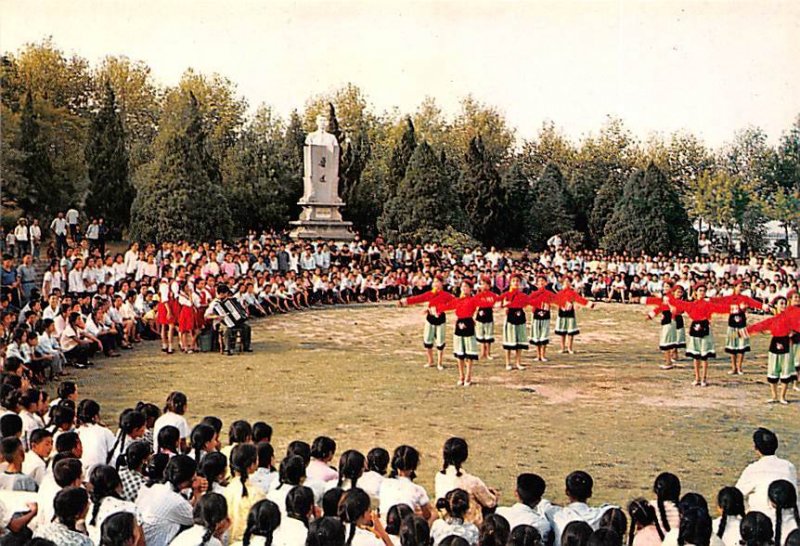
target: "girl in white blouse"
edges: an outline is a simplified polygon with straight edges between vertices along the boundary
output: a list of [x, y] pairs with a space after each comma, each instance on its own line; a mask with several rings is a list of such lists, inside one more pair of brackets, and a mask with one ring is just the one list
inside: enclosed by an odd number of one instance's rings
[[478, 541], [479, 529], [472, 523], [463, 521], [469, 508], [469, 494], [462, 489], [453, 489], [447, 493], [445, 497], [437, 500], [437, 509], [444, 511], [446, 515], [444, 519], [437, 519], [430, 528], [434, 546], [438, 546], [446, 536], [458, 536], [463, 538], [472, 546], [476, 545]]
[[93, 468], [98, 465], [106, 464], [107, 458], [115, 443], [115, 436], [109, 429], [102, 424], [99, 404], [91, 399], [81, 400], [77, 410], [77, 416], [79, 424], [77, 430], [83, 449], [81, 460], [84, 469], [85, 475], [90, 476]]
[[273, 481], [272, 488], [267, 495], [267, 499], [275, 503], [278, 507], [283, 517], [286, 517], [286, 498], [289, 492], [295, 487], [301, 485], [305, 478], [305, 472], [306, 466], [303, 459], [298, 455], [294, 455], [285, 458], [281, 463], [279, 469], [279, 480]]
[[413, 447], [406, 445], [401, 445], [395, 449], [391, 463], [392, 470], [389, 477], [382, 482], [379, 497], [380, 514], [387, 514], [389, 509], [396, 504], [405, 504], [411, 507], [414, 511], [418, 511], [426, 520], [430, 520], [432, 516], [429, 498], [424, 488], [413, 482], [419, 462], [419, 452]]
[[369, 495], [360, 489], [354, 488], [345, 493], [339, 505], [339, 517], [346, 527], [346, 546], [393, 546], [393, 542], [385, 530], [378, 516], [370, 510], [371, 503]]
[[179, 534], [170, 542], [168, 546], [223, 546], [221, 539], [230, 526], [227, 502], [223, 496], [215, 493], [206, 493], [198, 502], [193, 511], [193, 526]]
[[720, 490], [717, 499], [717, 503], [721, 516], [713, 521], [712, 526], [713, 533], [722, 540], [725, 546], [739, 546], [740, 536], [740, 524], [745, 514], [744, 497], [741, 491], [734, 487], [725, 487]]
[[95, 544], [100, 544], [101, 532], [101, 526], [108, 517], [118, 512], [128, 512], [138, 516], [138, 510], [133, 502], [122, 500], [122, 484], [118, 473], [114, 467], [106, 465], [98, 465], [93, 470], [90, 477], [90, 483], [92, 487], [91, 499], [92, 503], [91, 511], [86, 523], [87, 532]]
[[286, 497], [286, 517], [282, 517], [280, 524], [274, 534], [273, 546], [293, 546], [305, 544], [307, 535], [309, 522], [314, 512], [314, 494], [310, 488], [303, 486], [295, 486]]
[[280, 511], [275, 503], [266, 499], [260, 501], [253, 505], [247, 519], [247, 525], [244, 535], [244, 541], [234, 543], [233, 546], [242, 546], [246, 542], [251, 546], [262, 546], [275, 544], [273, 537], [281, 522], [281, 515]]

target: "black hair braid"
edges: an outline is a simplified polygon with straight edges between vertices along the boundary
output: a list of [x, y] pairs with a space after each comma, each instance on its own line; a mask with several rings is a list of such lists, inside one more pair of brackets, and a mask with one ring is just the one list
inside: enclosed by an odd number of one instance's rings
[[194, 459], [199, 466], [201, 458], [200, 455], [202, 450], [202, 446], [196, 445], [194, 447]]
[[641, 508], [638, 502], [634, 501], [631, 504], [631, 514], [629, 531], [628, 536], [628, 546], [632, 546], [633, 544], [634, 536], [636, 528], [636, 518], [633, 512], [637, 512]]
[[[347, 546], [351, 546], [356, 530], [356, 525], [355, 521], [351, 521], [350, 523], [350, 527], [347, 540], [346, 541]], [[348, 519], [352, 519], [353, 518], [349, 517]], [[350, 516], [349, 514], [347, 515]]]
[[242, 487], [242, 497], [248, 497], [248, 492], [246, 484], [248, 476], [247, 468], [240, 468], [236, 469], [239, 473]]
[[124, 453], [124, 439], [125, 433], [122, 427], [120, 427], [116, 440], [111, 449], [107, 454], [106, 460], [106, 464], [110, 464], [113, 454], [116, 450], [118, 446], [122, 445], [120, 448], [121, 453]]
[[93, 526], [96, 525], [97, 516], [103, 499], [102, 496], [100, 499], [93, 491], [92, 496], [92, 504], [93, 502], [92, 516], [89, 524]]
[[667, 516], [664, 501], [659, 493], [657, 501], [657, 504], [659, 511], [660, 518], [657, 518], [656, 523], [658, 531], [660, 535], [664, 535], [671, 530], [669, 522]]
[[199, 546], [203, 546], [204, 545], [212, 538], [214, 529], [206, 528], [206, 532], [204, 534], [202, 538], [202, 540]]
[[795, 503], [793, 507], [793, 514], [797, 529], [800, 529], [800, 510], [797, 503]]
[[776, 505], [775, 529], [775, 545], [782, 545], [781, 537], [782, 517], [782, 508]]
[[722, 538], [724, 534], [727, 522], [728, 515], [726, 510], [723, 509], [718, 530], [716, 535], [720, 538]]

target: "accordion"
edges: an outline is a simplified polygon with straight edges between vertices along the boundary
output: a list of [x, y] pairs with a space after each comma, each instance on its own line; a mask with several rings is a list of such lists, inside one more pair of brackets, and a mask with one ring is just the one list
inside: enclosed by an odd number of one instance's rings
[[218, 301], [215, 307], [216, 314], [220, 316], [222, 321], [226, 327], [232, 328], [242, 324], [247, 318], [246, 313], [237, 300], [233, 298], [226, 298], [228, 299]]

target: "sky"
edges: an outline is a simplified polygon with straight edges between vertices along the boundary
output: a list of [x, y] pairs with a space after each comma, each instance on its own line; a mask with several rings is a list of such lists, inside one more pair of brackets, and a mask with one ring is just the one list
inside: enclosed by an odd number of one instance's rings
[[599, 129], [608, 115], [619, 117], [641, 139], [653, 132], [691, 131], [714, 147], [730, 139], [735, 131], [751, 125], [761, 126], [774, 144], [800, 112], [800, 1], [734, 0], [503, 1], [305, 0], [286, 1], [216, 0], [0, 0], [0, 50], [6, 52], [51, 35], [58, 48], [97, 62], [107, 55], [123, 55], [148, 63], [160, 85], [175, 85], [186, 68], [227, 76], [253, 107], [264, 102], [283, 114], [302, 107], [310, 97], [335, 90], [350, 82], [359, 86], [377, 111], [413, 112], [426, 96], [433, 96], [447, 115], [453, 116], [467, 93], [502, 110], [521, 139], [534, 137], [543, 122], [552, 121], [574, 140]]

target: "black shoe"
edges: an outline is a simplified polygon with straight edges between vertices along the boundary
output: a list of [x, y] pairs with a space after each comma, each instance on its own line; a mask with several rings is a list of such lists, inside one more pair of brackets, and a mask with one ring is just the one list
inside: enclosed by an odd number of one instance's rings
[[243, 350], [245, 351], [243, 352], [252, 353], [253, 351], [253, 349], [249, 348], [247, 348]]
[[228, 350], [229, 351], [225, 351], [224, 354], [226, 354], [228, 356], [233, 356], [234, 353], [232, 351]]

